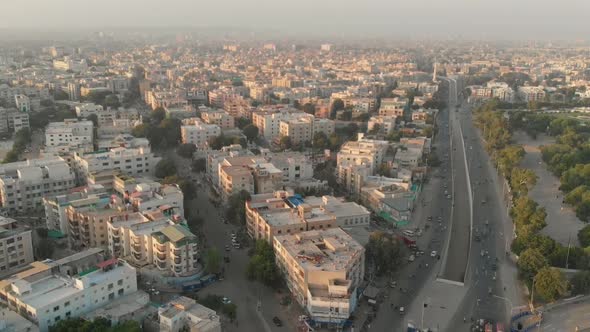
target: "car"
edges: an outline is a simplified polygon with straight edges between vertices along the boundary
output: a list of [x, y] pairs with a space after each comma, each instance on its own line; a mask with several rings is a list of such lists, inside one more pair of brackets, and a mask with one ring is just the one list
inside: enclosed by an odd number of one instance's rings
[[225, 304], [230, 304], [231, 302], [231, 300], [229, 298], [225, 297], [222, 298], [222, 303]]
[[405, 308], [403, 307], [399, 307], [399, 313], [400, 315], [404, 315], [405, 313]]
[[225, 245], [225, 251], [230, 251], [231, 250], [229, 245]]
[[397, 282], [395, 281], [390, 281], [390, 287], [392, 288], [396, 288], [397, 286]]
[[433, 217], [432, 219], [432, 216], [430, 216], [426, 219], [429, 221], [432, 221]]
[[432, 251], [431, 253], [431, 257], [436, 257], [437, 255], [437, 251]]
[[274, 326], [281, 327], [282, 325], [282, 321], [276, 316], [273, 317], [273, 323], [276, 325]]
[[234, 243], [233, 246], [235, 249], [240, 249], [241, 247], [239, 243]]
[[410, 255], [408, 258], [409, 263], [410, 262], [413, 262], [415, 260], [415, 256], [414, 255]]

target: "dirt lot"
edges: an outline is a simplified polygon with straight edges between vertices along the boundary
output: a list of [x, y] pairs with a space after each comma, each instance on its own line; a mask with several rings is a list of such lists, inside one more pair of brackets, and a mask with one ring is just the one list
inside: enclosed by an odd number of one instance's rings
[[551, 237], [563, 245], [567, 245], [570, 240], [572, 244], [579, 245], [577, 237], [577, 232], [584, 227], [584, 223], [577, 218], [572, 208], [563, 202], [564, 196], [559, 189], [560, 181], [547, 168], [541, 157], [539, 146], [553, 144], [553, 138], [545, 135], [539, 135], [536, 140], [531, 138], [523, 132], [517, 132], [514, 136], [517, 143], [522, 144], [526, 152], [525, 156], [520, 166], [531, 169], [538, 175], [537, 183], [528, 195], [546, 209], [547, 215], [546, 221], [547, 225], [542, 231], [542, 233]]

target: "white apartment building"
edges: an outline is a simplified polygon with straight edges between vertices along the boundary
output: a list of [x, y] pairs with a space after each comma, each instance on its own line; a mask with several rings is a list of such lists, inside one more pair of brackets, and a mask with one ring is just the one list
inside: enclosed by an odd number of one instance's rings
[[222, 129], [230, 129], [235, 128], [234, 117], [230, 115], [226, 112], [221, 110], [208, 110], [204, 111], [201, 111], [201, 119], [207, 124], [216, 125]]
[[38, 325], [40, 332], [47, 332], [49, 328], [61, 320], [78, 317], [108, 304], [127, 295], [137, 292], [136, 270], [126, 263], [115, 258], [97, 263], [73, 275], [68, 275], [69, 268], [57, 262], [35, 262], [32, 268], [0, 282], [0, 298], [10, 309], [18, 312], [24, 317]]
[[287, 284], [292, 294], [301, 306], [305, 308], [311, 319], [319, 323], [329, 324], [331, 328], [342, 325], [351, 315], [357, 307], [358, 288], [364, 277], [365, 269], [365, 249], [349, 235], [340, 228], [330, 228], [332, 229], [308, 231], [295, 234], [280, 235], [275, 237], [273, 243], [277, 265], [284, 275]]
[[130, 148], [118, 147], [105, 152], [98, 152], [79, 154], [75, 154], [73, 162], [78, 179], [83, 183], [91, 173], [99, 173], [105, 171], [114, 171], [118, 170], [132, 176], [145, 176], [154, 174], [156, 164], [162, 159], [154, 155], [149, 147]]
[[285, 234], [294, 234], [310, 230], [318, 230], [336, 227], [344, 227], [367, 226], [370, 220], [370, 212], [364, 207], [354, 202], [347, 202], [343, 199], [330, 196], [317, 197], [309, 196], [305, 198], [290, 191], [276, 191], [271, 193], [252, 195], [251, 200], [246, 203], [246, 224], [248, 234], [254, 239], [263, 239], [272, 243], [273, 237]]
[[149, 182], [142, 182], [137, 184], [133, 191], [124, 193], [124, 198], [136, 211], [147, 212], [159, 210], [162, 207], [166, 207], [167, 212], [184, 218], [183, 192], [176, 184], [163, 185], [158, 182], [152, 181]]
[[29, 113], [31, 110], [31, 102], [28, 96], [24, 95], [16, 95], [14, 96], [15, 102], [15, 104], [18, 110], [23, 113]]
[[518, 90], [517, 94], [520, 100], [524, 102], [537, 101], [543, 101], [545, 98], [546, 93], [545, 92], [544, 88], [541, 86], [522, 86], [518, 88]]
[[8, 163], [0, 166], [0, 205], [9, 213], [32, 211], [44, 209], [42, 200], [43, 196], [64, 194], [75, 187], [75, 177], [74, 173], [63, 159], [58, 157], [49, 157], [51, 158], [34, 159], [21, 162]]
[[273, 191], [279, 189], [282, 183], [283, 172], [270, 163], [265, 159], [261, 157], [234, 157], [232, 158], [225, 158], [218, 166], [218, 186], [223, 196], [228, 197], [243, 190], [252, 194], [257, 193], [268, 193]]
[[281, 121], [291, 119], [291, 114], [295, 114], [301, 116], [305, 114], [303, 112], [295, 110], [286, 109], [284, 110], [271, 110], [257, 111], [252, 113], [252, 121], [255, 126], [259, 128], [259, 135], [264, 137], [266, 140], [271, 141], [280, 136], [280, 125]]
[[4, 274], [24, 265], [33, 262], [34, 258], [31, 230], [29, 227], [25, 227], [15, 220], [10, 218], [0, 217], [0, 274]]
[[313, 165], [309, 157], [306, 156], [301, 153], [286, 152], [284, 153], [277, 153], [273, 154], [268, 158], [271, 163], [283, 173], [282, 183], [285, 184], [295, 184], [294, 185], [303, 180], [308, 180], [313, 178]]
[[372, 173], [375, 172], [376, 168], [383, 162], [383, 159], [390, 145], [388, 141], [366, 139], [359, 133], [359, 141], [351, 141], [344, 143], [337, 155], [337, 163], [338, 167], [348, 165], [356, 165], [365, 164], [369, 166]]
[[160, 212], [154, 213], [136, 213], [114, 216], [108, 221], [108, 248], [110, 253], [117, 257], [122, 257], [138, 266], [152, 265], [159, 270], [175, 276], [185, 276], [192, 275], [197, 272], [199, 255], [197, 237], [189, 231], [186, 225], [177, 224], [176, 221], [170, 219]]
[[207, 143], [210, 138], [216, 137], [221, 135], [221, 129], [219, 125], [213, 124], [207, 124], [202, 122], [201, 119], [195, 118], [191, 118], [183, 120], [181, 128], [181, 138], [183, 143], [187, 144], [194, 144], [198, 147], [204, 147]]
[[4, 108], [0, 107], [0, 133], [4, 134], [11, 133], [15, 133], [24, 128], [29, 128], [29, 114], [21, 112], [13, 108]]
[[90, 115], [92, 114], [96, 114], [101, 112], [104, 110], [103, 106], [94, 104], [95, 103], [85, 103], [75, 107], [75, 109], [77, 117], [86, 118]]
[[160, 321], [159, 331], [164, 332], [178, 332], [187, 330], [193, 332], [222, 332], [220, 318], [215, 311], [197, 303], [196, 301], [187, 297], [181, 296], [164, 305], [158, 309], [159, 323]]
[[82, 152], [88, 152], [93, 151], [93, 141], [94, 137], [93, 130], [94, 126], [92, 121], [80, 121], [77, 119], [66, 119], [62, 122], [52, 122], [47, 125], [45, 132], [45, 144], [48, 150], [54, 150], [63, 147], [79, 149]]

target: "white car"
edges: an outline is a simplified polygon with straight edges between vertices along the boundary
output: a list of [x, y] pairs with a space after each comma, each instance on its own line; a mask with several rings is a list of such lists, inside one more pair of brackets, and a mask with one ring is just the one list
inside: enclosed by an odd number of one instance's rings
[[431, 257], [436, 257], [437, 255], [437, 251], [432, 251], [431, 253]]

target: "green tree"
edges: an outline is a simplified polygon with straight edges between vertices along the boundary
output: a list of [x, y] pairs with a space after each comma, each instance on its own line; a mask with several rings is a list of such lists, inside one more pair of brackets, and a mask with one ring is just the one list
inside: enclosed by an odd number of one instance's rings
[[155, 172], [155, 176], [158, 178], [165, 178], [171, 176], [176, 175], [177, 171], [176, 167], [173, 161], [169, 159], [161, 159], [156, 165]]
[[588, 225], [584, 227], [578, 232], [578, 238], [580, 243], [582, 247], [589, 247], [590, 245], [590, 225]]
[[558, 269], [550, 267], [544, 267], [539, 271], [535, 277], [535, 285], [534, 283], [535, 294], [539, 297], [547, 301], [553, 301], [557, 299], [566, 294], [567, 289], [568, 285], [566, 280], [562, 273]]
[[313, 115], [315, 114], [315, 105], [314, 105], [311, 103], [305, 103], [302, 108], [305, 113]]
[[524, 156], [525, 152], [522, 146], [518, 145], [512, 145], [504, 148], [498, 151], [496, 157], [496, 161], [498, 168], [505, 176], [510, 177], [512, 169], [516, 167], [521, 161]]
[[205, 158], [199, 158], [195, 160], [192, 163], [191, 168], [192, 166], [192, 171], [199, 173], [204, 172], [206, 171], [207, 161]]
[[243, 129], [244, 128], [248, 125], [252, 123], [253, 122], [249, 119], [244, 117], [240, 117], [235, 120], [235, 124], [239, 129]]
[[98, 116], [95, 114], [90, 114], [86, 119], [93, 122], [94, 127], [98, 127]]
[[533, 277], [537, 274], [539, 270], [548, 265], [547, 259], [543, 255], [538, 249], [530, 248], [522, 252], [518, 260], [517, 265], [520, 277], [527, 280], [531, 281]]
[[367, 259], [376, 269], [378, 275], [389, 275], [393, 273], [401, 266], [403, 254], [402, 250], [402, 246], [398, 239], [387, 233], [379, 231], [372, 233], [366, 248], [366, 255]]
[[161, 107], [158, 107], [151, 112], [151, 118], [153, 122], [157, 125], [158, 125], [166, 118], [166, 114], [165, 110]]
[[590, 291], [590, 271], [580, 271], [573, 275], [570, 284], [571, 282], [572, 289], [572, 293], [576, 295], [581, 294], [588, 294]]
[[258, 136], [259, 131], [258, 127], [254, 126], [253, 124], [249, 124], [242, 129], [244, 135], [245, 135], [249, 142], [253, 142]]
[[118, 109], [121, 105], [121, 104], [118, 97], [117, 96], [113, 94], [108, 94], [110, 95], [105, 96], [104, 101], [104, 103], [103, 101], [105, 107], [109, 107], [113, 109]]
[[327, 136], [324, 132], [318, 132], [314, 134], [314, 135], [312, 143], [313, 148], [320, 151], [325, 149], [329, 147], [329, 140]]
[[247, 264], [246, 274], [249, 279], [258, 281], [268, 286], [274, 287], [278, 286], [281, 278], [280, 277], [279, 271], [275, 263], [275, 255], [272, 247], [266, 240], [257, 240], [255, 244], [254, 253]]
[[290, 149], [292, 146], [291, 138], [288, 136], [283, 136], [280, 138], [279, 145], [282, 150]]
[[218, 250], [214, 248], [210, 248], [207, 252], [205, 260], [205, 268], [207, 272], [208, 273], [212, 274], [216, 274], [220, 272], [221, 270], [221, 256]]
[[529, 191], [536, 183], [537, 179], [537, 175], [530, 169], [525, 169], [516, 167], [512, 169], [510, 177], [510, 185], [514, 193], [518, 195], [527, 195]]
[[227, 203], [227, 208], [225, 211], [226, 218], [236, 224], [244, 225], [246, 221], [245, 212], [245, 202], [251, 199], [250, 193], [242, 189], [240, 192], [232, 195], [228, 198]]
[[147, 137], [147, 133], [149, 132], [149, 125], [147, 124], [139, 124], [132, 129], [131, 133], [134, 137], [143, 138]]
[[344, 102], [342, 99], [338, 98], [337, 98], [332, 102], [330, 112], [330, 118], [333, 119], [335, 118], [337, 112], [344, 109]]
[[196, 144], [189, 143], [185, 143], [180, 145], [177, 149], [177, 154], [182, 157], [188, 159], [192, 158], [192, 157], [194, 153], [197, 149], [195, 145]]
[[62, 90], [55, 90], [54, 93], [54, 100], [67, 100], [69, 97], [68, 93]]

